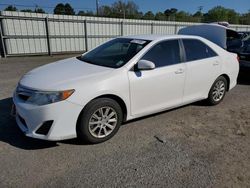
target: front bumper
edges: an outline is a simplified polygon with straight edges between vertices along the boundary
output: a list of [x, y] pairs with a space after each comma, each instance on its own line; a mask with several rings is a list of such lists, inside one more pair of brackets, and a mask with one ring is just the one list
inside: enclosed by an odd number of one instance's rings
[[[76, 136], [76, 125], [78, 117], [83, 107], [72, 103], [67, 100], [47, 105], [39, 106], [25, 103], [17, 97], [13, 96], [13, 101], [16, 108], [16, 121], [20, 129], [24, 132], [26, 136], [40, 139], [47, 140], [55, 141], [73, 138], [77, 137]], [[47, 121], [53, 122], [47, 134], [38, 134], [38, 129]]]

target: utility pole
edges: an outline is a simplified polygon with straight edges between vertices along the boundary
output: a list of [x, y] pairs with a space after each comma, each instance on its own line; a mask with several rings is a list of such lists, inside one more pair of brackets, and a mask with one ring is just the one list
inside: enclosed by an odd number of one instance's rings
[[123, 14], [123, 19], [127, 18], [126, 17], [126, 9], [124, 7]]
[[119, 10], [119, 14], [123, 15], [123, 19], [127, 18], [126, 17], [126, 11], [124, 7], [121, 7], [123, 8]]
[[203, 6], [199, 6], [198, 9], [199, 12], [203, 12], [202, 11], [204, 7]]
[[203, 16], [202, 11], [204, 7], [203, 6], [199, 6], [198, 9], [198, 11], [200, 14], [198, 18], [198, 22], [199, 22], [203, 21], [201, 20], [202, 16]]
[[126, 17], [126, 13], [124, 8], [121, 9], [123, 10], [119, 10], [120, 13], [119, 14], [123, 15], [123, 19], [127, 18]]
[[96, 0], [96, 14], [98, 17], [99, 13], [99, 0]]
[[124, 1], [123, 2], [123, 19], [127, 18], [126, 17], [126, 5]]

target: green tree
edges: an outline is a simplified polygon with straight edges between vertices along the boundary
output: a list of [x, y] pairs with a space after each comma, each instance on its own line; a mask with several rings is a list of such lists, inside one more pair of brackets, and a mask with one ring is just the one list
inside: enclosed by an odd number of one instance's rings
[[104, 5], [105, 6], [101, 6], [99, 9], [99, 14], [100, 16], [111, 17], [112, 15], [112, 8], [110, 6]]
[[123, 18], [121, 17], [126, 17], [126, 3], [122, 2], [124, 1], [118, 0], [120, 1], [117, 1], [113, 3], [111, 8], [112, 10], [112, 18], [113, 16]]
[[138, 12], [135, 17], [137, 19], [142, 19], [143, 15], [144, 15], [143, 12]]
[[237, 12], [234, 12], [236, 11], [232, 9], [228, 9], [228, 20], [226, 20], [230, 23], [235, 24], [239, 24], [239, 20], [240, 16]]
[[108, 17], [113, 17], [124, 18], [122, 17], [129, 18], [140, 18], [142, 17], [142, 13], [138, 11], [139, 9], [138, 5], [133, 2], [134, 1], [128, 1], [126, 2], [119, 0], [115, 2], [110, 6], [105, 5], [100, 7], [99, 9], [99, 13], [101, 16]]
[[32, 13], [34, 11], [30, 9], [22, 9], [21, 12], [27, 12]]
[[193, 13], [193, 18], [195, 19], [192, 19], [196, 22], [202, 22], [203, 18], [203, 13], [201, 11], [197, 11], [194, 15]]
[[64, 5], [63, 3], [59, 3], [59, 5], [58, 3], [54, 9], [54, 14], [67, 15], [75, 15], [75, 11], [74, 10], [69, 3], [67, 3]]
[[164, 13], [167, 18], [167, 20], [171, 21], [170, 20], [176, 21], [175, 20], [176, 14], [178, 11], [178, 9], [174, 8], [170, 8], [172, 9], [166, 9], [164, 12]]
[[188, 22], [192, 22], [193, 20], [193, 18], [191, 14], [187, 12], [183, 11], [180, 11], [176, 13], [175, 16], [175, 20], [177, 21]]
[[124, 18], [122, 17], [133, 19], [139, 19], [143, 17], [143, 13], [141, 12], [139, 12], [139, 8], [137, 4], [130, 0], [126, 2], [122, 1], [123, 0], [119, 0], [115, 2], [110, 6], [106, 5], [99, 7], [99, 15], [102, 16], [107, 17], [111, 17]]
[[45, 11], [41, 8], [35, 8], [34, 12], [37, 13], [45, 13]]
[[85, 11], [87, 12], [83, 11], [79, 11], [77, 15], [80, 16], [93, 16], [96, 15], [92, 12], [94, 11]]
[[228, 9], [221, 6], [217, 6], [208, 11], [209, 12], [205, 15], [204, 16], [205, 22], [213, 22], [226, 21], [230, 23], [235, 24], [239, 23], [239, 14], [237, 13], [232, 9]]
[[138, 18], [138, 17], [139, 11], [138, 13], [139, 8], [137, 4], [136, 4], [132, 1], [128, 1], [126, 5], [125, 4], [125, 9], [127, 17], [130, 18]]
[[74, 10], [69, 3], [66, 3], [64, 6], [66, 16], [67, 15], [75, 15], [75, 11]]
[[15, 6], [11, 5], [10, 5], [3, 10], [8, 11], [17, 11], [18, 10]]
[[218, 7], [215, 7], [208, 11], [208, 13], [206, 15], [205, 21], [208, 22], [214, 22], [223, 21], [227, 21], [228, 17], [227, 16], [227, 11], [224, 7], [220, 6], [216, 6]]
[[155, 17], [152, 11], [149, 11], [145, 13], [143, 17], [143, 19], [150, 20], [154, 20]]
[[80, 11], [76, 14], [79, 16], [86, 16], [86, 12], [84, 11]]
[[54, 14], [60, 14], [61, 15], [65, 14], [65, 7], [63, 3], [59, 3], [59, 5], [58, 3], [54, 9]]
[[166, 18], [165, 14], [161, 12], [157, 12], [155, 15], [155, 20], [166, 20]]
[[250, 10], [249, 12], [241, 15], [239, 19], [239, 23], [245, 25], [250, 25]]

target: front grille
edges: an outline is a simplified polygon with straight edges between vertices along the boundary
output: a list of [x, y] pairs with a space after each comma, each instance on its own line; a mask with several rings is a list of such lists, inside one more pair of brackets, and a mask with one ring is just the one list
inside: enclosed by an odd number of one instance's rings
[[47, 135], [53, 123], [53, 120], [49, 120], [49, 121], [44, 122], [36, 132], [38, 134]]

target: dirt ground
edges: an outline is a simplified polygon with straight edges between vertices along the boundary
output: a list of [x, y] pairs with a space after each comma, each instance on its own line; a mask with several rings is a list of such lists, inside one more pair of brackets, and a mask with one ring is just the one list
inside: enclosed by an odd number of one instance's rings
[[53, 57], [23, 57], [0, 59], [0, 181], [0, 187], [74, 187], [78, 186], [85, 187], [250, 187], [250, 68], [241, 68], [237, 86], [227, 94], [223, 102], [217, 106], [210, 107], [200, 102], [126, 123], [120, 129], [117, 135], [112, 139], [104, 143], [96, 145], [81, 145], [76, 139], [58, 142], [48, 142], [25, 137], [16, 125], [15, 121], [9, 114], [12, 102], [11, 95], [18, 81], [23, 74], [33, 68], [56, 60], [65, 58], [67, 56], [55, 56]]

